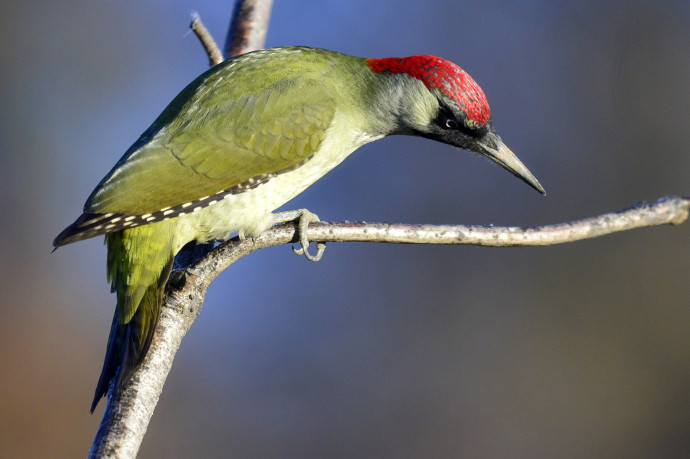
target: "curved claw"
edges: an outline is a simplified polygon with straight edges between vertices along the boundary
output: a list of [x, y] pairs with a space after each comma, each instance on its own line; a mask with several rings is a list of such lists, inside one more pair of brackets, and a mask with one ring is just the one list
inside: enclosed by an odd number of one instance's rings
[[300, 240], [301, 247], [299, 248], [292, 247], [293, 253], [299, 256], [303, 255], [310, 261], [314, 262], [318, 262], [322, 257], [326, 247], [326, 244], [322, 242], [317, 242], [317, 251], [316, 255], [311, 255], [308, 250], [308, 240], [305, 247]]
[[317, 242], [317, 253], [314, 255], [310, 254], [308, 249], [309, 245], [309, 241], [307, 235], [308, 227], [311, 222], [316, 222], [320, 221], [319, 217], [306, 209], [300, 209], [300, 210], [277, 213], [277, 221], [284, 222], [298, 220], [298, 227], [300, 248], [291, 248], [296, 255], [303, 255], [310, 261], [316, 262], [321, 259], [325, 250], [326, 244], [322, 242]]

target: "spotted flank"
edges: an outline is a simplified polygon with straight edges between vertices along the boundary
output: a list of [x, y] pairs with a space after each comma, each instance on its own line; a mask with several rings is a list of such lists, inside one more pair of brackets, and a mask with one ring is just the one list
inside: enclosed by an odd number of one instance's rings
[[71, 225], [58, 235], [53, 242], [53, 246], [57, 248], [64, 245], [101, 235], [177, 217], [198, 211], [214, 204], [233, 195], [253, 189], [279, 175], [299, 168], [311, 158], [310, 157], [290, 167], [282, 170], [253, 177], [220, 192], [178, 205], [160, 209], [154, 212], [141, 215], [127, 215], [119, 213], [92, 214], [84, 213]]

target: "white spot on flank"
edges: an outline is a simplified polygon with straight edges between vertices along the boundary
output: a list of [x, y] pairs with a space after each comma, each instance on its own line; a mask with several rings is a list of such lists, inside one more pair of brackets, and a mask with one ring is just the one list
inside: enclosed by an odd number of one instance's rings
[[152, 216], [150, 216], [144, 219], [148, 222], [150, 222], [156, 220], [156, 217]]
[[143, 220], [146, 220], [152, 215], [149, 213], [142, 215], [139, 217]]
[[188, 202], [183, 204], [179, 207], [183, 208], [183, 209], [188, 207], [192, 205], [192, 202]]
[[132, 223], [130, 222], [136, 218], [136, 216], [134, 215], [130, 216], [129, 216], [125, 218], [125, 222]]
[[[112, 218], [111, 223], [115, 224], [114, 223], [120, 222], [118, 221], [122, 220], [122, 217], [117, 217], [113, 219]], [[110, 228], [110, 225], [109, 226]]]
[[174, 211], [169, 208], [168, 209], [163, 211], [163, 215], [165, 216], [170, 214], [174, 212]]

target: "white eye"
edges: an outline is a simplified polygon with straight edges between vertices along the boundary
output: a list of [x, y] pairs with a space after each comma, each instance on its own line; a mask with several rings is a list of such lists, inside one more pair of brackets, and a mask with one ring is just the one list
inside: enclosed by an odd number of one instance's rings
[[457, 129], [458, 127], [459, 126], [457, 121], [453, 119], [450, 118], [446, 120], [445, 125], [448, 129]]

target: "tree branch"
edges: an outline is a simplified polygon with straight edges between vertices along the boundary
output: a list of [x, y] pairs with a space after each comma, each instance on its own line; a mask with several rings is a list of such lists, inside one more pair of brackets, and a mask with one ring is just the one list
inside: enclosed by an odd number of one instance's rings
[[[316, 222], [309, 225], [308, 235], [311, 242], [363, 242], [450, 245], [476, 245], [489, 247], [540, 246], [562, 244], [638, 228], [662, 225], [678, 225], [687, 220], [690, 212], [690, 197], [671, 196], [662, 198], [651, 204], [642, 202], [626, 209], [579, 220], [557, 224], [523, 228], [470, 225], [424, 225], [369, 223], [338, 223]], [[207, 256], [194, 264], [185, 271], [201, 285], [208, 285], [223, 271], [240, 258], [260, 249], [283, 244], [298, 242], [297, 225], [292, 223], [276, 226], [251, 239], [240, 240], [236, 237], [220, 245]]]
[[199, 40], [209, 59], [209, 66], [213, 66], [219, 64], [224, 60], [221, 52], [215, 41], [201, 20], [198, 14], [195, 11], [192, 15], [192, 21], [189, 27], [195, 34]]
[[263, 48], [265, 43], [273, 0], [246, 0], [237, 3], [234, 9], [224, 49], [226, 58], [242, 54]]

